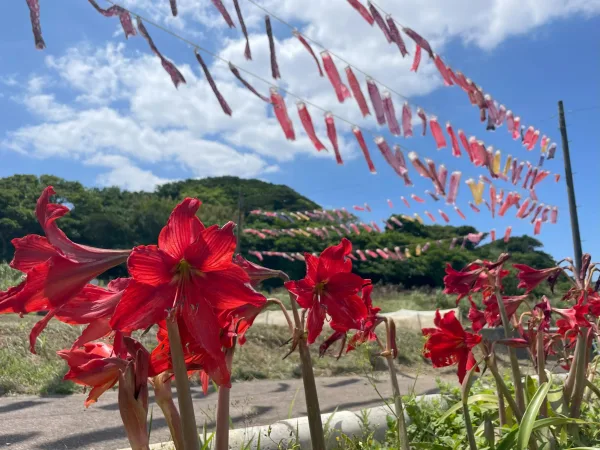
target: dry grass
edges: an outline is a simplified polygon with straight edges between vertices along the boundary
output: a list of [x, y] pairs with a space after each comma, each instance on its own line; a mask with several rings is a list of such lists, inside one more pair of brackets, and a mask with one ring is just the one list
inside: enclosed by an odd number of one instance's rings
[[[29, 352], [28, 336], [33, 324], [41, 317], [33, 315], [20, 318], [14, 315], [0, 316], [0, 394], [65, 394], [82, 391], [82, 387], [62, 380], [68, 366], [55, 354], [57, 350], [68, 348], [81, 331], [81, 327], [75, 327], [53, 320], [39, 338], [36, 346], [37, 356]], [[301, 376], [298, 354], [293, 354], [284, 360], [283, 356], [288, 352], [288, 345], [282, 345], [290, 338], [288, 328], [263, 325], [256, 325], [247, 334], [247, 342], [235, 354], [233, 376], [234, 380], [267, 379], [287, 379]], [[319, 359], [317, 350], [323, 338], [311, 347], [314, 360], [314, 371], [317, 376], [325, 376], [349, 374], [362, 374], [366, 371], [377, 370], [387, 370], [384, 361], [377, 356], [374, 348], [367, 345], [353, 352], [344, 355], [338, 360], [329, 354]], [[398, 335], [400, 354], [398, 360], [399, 364], [410, 365], [422, 360], [420, 355], [423, 339], [417, 332], [401, 332]], [[155, 346], [155, 334], [151, 331], [141, 339], [148, 350]], [[337, 352], [340, 345], [335, 345], [333, 351]]]

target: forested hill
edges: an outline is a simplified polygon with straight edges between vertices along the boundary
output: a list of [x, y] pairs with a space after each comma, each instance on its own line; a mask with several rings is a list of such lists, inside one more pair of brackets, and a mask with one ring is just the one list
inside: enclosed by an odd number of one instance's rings
[[[319, 209], [319, 205], [286, 186], [234, 177], [222, 177], [180, 181], [164, 184], [151, 193], [122, 191], [118, 188], [91, 188], [53, 176], [16, 175], [0, 179], [0, 260], [10, 261], [14, 250], [9, 240], [31, 233], [41, 234], [41, 229], [34, 215], [35, 203], [44, 187], [53, 184], [58, 197], [55, 201], [67, 204], [71, 209], [70, 213], [60, 220], [60, 226], [70, 238], [82, 244], [106, 248], [129, 248], [136, 245], [155, 243], [158, 235], [173, 207], [184, 197], [198, 197], [203, 203], [199, 215], [205, 224], [223, 223], [229, 220], [238, 221], [241, 196], [243, 226], [260, 229], [298, 227], [303, 225], [249, 214], [252, 209], [283, 211], [301, 211]], [[400, 284], [406, 287], [425, 286], [441, 286], [446, 261], [458, 268], [477, 258], [494, 259], [502, 252], [509, 251], [515, 261], [538, 267], [549, 267], [554, 262], [551, 256], [541, 251], [542, 243], [528, 236], [512, 238], [507, 245], [501, 241], [476, 247], [469, 243], [464, 247], [449, 248], [452, 238], [478, 232], [474, 227], [465, 226], [422, 225], [416, 222], [405, 222], [403, 229], [387, 230], [383, 233], [362, 233], [351, 238], [355, 248], [362, 249], [409, 247], [414, 252], [415, 245], [431, 242], [430, 248], [420, 256], [400, 262], [378, 259], [355, 263], [357, 273], [372, 280]], [[249, 250], [297, 252], [319, 252], [326, 246], [340, 240], [334, 232], [331, 237], [324, 240], [315, 236], [269, 236], [265, 239], [250, 235], [242, 234], [241, 251], [246, 257]], [[264, 265], [284, 270], [294, 277], [304, 276], [304, 263], [274, 257], [265, 259]], [[508, 290], [513, 291], [517, 281], [512, 278], [507, 281]], [[303, 226], [315, 226], [315, 221], [305, 222]], [[118, 270], [111, 275], [121, 275]], [[441, 239], [442, 245], [434, 244]]]

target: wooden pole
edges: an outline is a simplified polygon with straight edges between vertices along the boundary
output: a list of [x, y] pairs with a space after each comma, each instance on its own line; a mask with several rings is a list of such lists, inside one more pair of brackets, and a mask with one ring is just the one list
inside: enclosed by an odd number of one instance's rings
[[571, 165], [569, 148], [563, 102], [559, 100], [558, 104], [559, 116], [559, 125], [562, 141], [562, 146], [565, 170], [565, 179], [567, 188], [569, 208], [574, 249], [574, 260], [578, 277], [581, 266], [582, 258], [582, 247], [575, 194], [573, 178]]

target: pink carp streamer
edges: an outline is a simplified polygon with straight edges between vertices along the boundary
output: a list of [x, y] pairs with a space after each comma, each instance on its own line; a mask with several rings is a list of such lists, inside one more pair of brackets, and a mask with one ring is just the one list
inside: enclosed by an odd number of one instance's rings
[[400, 33], [392, 16], [386, 16], [386, 20], [390, 36], [392, 40], [398, 47], [402, 57], [405, 57], [408, 53], [404, 42]]
[[533, 126], [529, 126], [525, 134], [522, 142], [525, 147], [528, 148], [533, 137], [534, 132], [535, 130]]
[[400, 164], [399, 161], [392, 152], [389, 146], [383, 137], [379, 136], [375, 138], [375, 142], [387, 163], [388, 163], [401, 178], [407, 173], [407, 169]]
[[439, 209], [438, 208], [438, 212], [445, 222], [448, 223], [450, 222], [450, 220], [448, 216], [443, 210]]
[[513, 123], [513, 127], [512, 136], [515, 141], [521, 137], [521, 126], [520, 121], [522, 120], [518, 116], [514, 118]]
[[[446, 127], [447, 132], [451, 139], [452, 151], [452, 155], [456, 157], [460, 157], [461, 153], [457, 137], [456, 136], [450, 123], [451, 122], [447, 122]], [[463, 135], [464, 137], [464, 132]], [[466, 136], [465, 139], [466, 141]]]
[[417, 72], [420, 64], [421, 58], [421, 47], [417, 44], [416, 48], [412, 65], [410, 71]]
[[427, 40], [411, 29], [407, 27], [403, 28], [404, 33], [408, 35], [416, 44], [419, 47], [423, 49], [429, 54], [430, 58], [434, 59], [435, 55], [430, 45]]
[[211, 0], [213, 4], [217, 9], [220, 13], [227, 24], [230, 28], [235, 28], [235, 25], [232, 20], [231, 17], [222, 2], [222, 0]]
[[392, 38], [388, 29], [385, 21], [379, 12], [377, 8], [369, 2], [368, 3], [369, 11], [375, 22], [383, 33], [388, 43], [392, 43]]
[[398, 137], [401, 133], [400, 125], [396, 117], [395, 109], [393, 103], [390, 92], [386, 90], [383, 93], [383, 105], [385, 117], [390, 133]]
[[450, 75], [449, 70], [444, 63], [440, 56], [436, 54], [434, 60], [435, 65], [443, 79], [445, 85], [447, 86], [451, 86], [454, 84], [452, 80]]
[[466, 216], [464, 214], [458, 207], [459, 206], [454, 206], [454, 208], [457, 214], [464, 220], [466, 220]]
[[427, 125], [427, 117], [425, 113], [421, 108], [417, 108], [417, 116], [421, 119], [422, 123], [422, 136], [424, 136], [426, 135]]
[[489, 192], [490, 196], [490, 209], [492, 218], [495, 218], [496, 208], [497, 199], [497, 195], [495, 186], [491, 185], [490, 188]]
[[318, 138], [315, 131], [311, 116], [304, 102], [299, 101], [297, 104], [298, 113], [302, 124], [306, 133], [313, 144], [318, 151], [326, 150], [325, 146], [322, 143]]
[[369, 12], [368, 9], [357, 0], [348, 0], [348, 3], [371, 25], [373, 25], [374, 21], [374, 19]]
[[382, 99], [377, 85], [371, 77], [367, 77], [367, 86], [372, 105], [375, 112], [376, 118], [379, 125], [385, 125], [386, 121], [385, 113]]
[[339, 151], [337, 134], [333, 115], [330, 113], [325, 113], [325, 120], [328, 137], [331, 143], [334, 150], [335, 155], [337, 164], [343, 165], [343, 162], [340, 151]]
[[369, 108], [366, 101], [361, 89], [360, 84], [350, 66], [346, 66], [345, 70], [348, 80], [349, 85], [353, 95], [356, 100], [362, 115], [365, 117], [370, 114]]
[[438, 171], [437, 176], [441, 186], [443, 188], [443, 192], [445, 192], [445, 188], [447, 180], [448, 170], [445, 166], [444, 164], [441, 164], [438, 169]]
[[410, 205], [407, 199], [403, 196], [400, 197], [400, 198], [407, 208], [410, 208]]
[[425, 215], [427, 215], [427, 216], [431, 221], [435, 223], [436, 221], [435, 217], [428, 211], [424, 211]]
[[428, 190], [426, 190], [425, 193], [429, 195], [435, 202], [439, 201], [439, 197], [435, 194]]
[[287, 140], [295, 140], [295, 134], [294, 130], [293, 125], [288, 115], [286, 106], [283, 97], [280, 95], [275, 87], [271, 87], [270, 90], [271, 103], [272, 103], [275, 115], [285, 135]]
[[480, 209], [470, 201], [468, 203], [472, 210], [477, 213], [480, 213]]
[[405, 182], [405, 186], [412, 186], [412, 182], [409, 177], [408, 174], [408, 170], [406, 166], [406, 162], [403, 154], [401, 149], [398, 145], [394, 145], [394, 155], [396, 160], [399, 167], [405, 170], [403, 177]]
[[417, 152], [409, 152], [408, 157], [412, 164], [418, 172], [420, 176], [427, 178], [432, 179], [432, 175], [427, 167], [423, 163], [419, 158]]
[[377, 172], [370, 156], [370, 154], [363, 135], [361, 131], [358, 127], [354, 126], [352, 128], [353, 135], [354, 134], [361, 149], [368, 165], [369, 171], [374, 174]]
[[554, 206], [551, 211], [550, 216], [550, 221], [552, 224], [556, 224], [557, 223], [558, 215], [558, 208], [555, 206]]
[[276, 79], [281, 77], [277, 61], [276, 54], [275, 43], [273, 35], [271, 23], [269, 15], [265, 15], [265, 20], [266, 32], [268, 37], [270, 52], [270, 57], [272, 77]]
[[347, 87], [342, 81], [336, 66], [330, 55], [327, 51], [321, 52], [321, 56], [326, 74], [336, 93], [337, 98], [340, 103], [343, 103], [346, 98], [350, 98], [351, 94]]
[[152, 51], [156, 56], [160, 58], [162, 66], [165, 70], [170, 76], [172, 81], [176, 88], [182, 83], [186, 84], [186, 80], [173, 63], [165, 58], [157, 48], [154, 43], [143, 23], [141, 19], [138, 16], [137, 21], [137, 26], [140, 33], [147, 41]]
[[412, 123], [412, 112], [409, 105], [406, 101], [403, 105], [402, 114], [402, 121], [403, 135], [405, 138], [413, 136]]
[[418, 203], [425, 203], [425, 200], [413, 193], [412, 195], [411, 193], [411, 198]]
[[536, 219], [535, 222], [534, 231], [534, 235], [539, 235], [541, 232], [542, 220], [540, 219]]
[[441, 128], [435, 116], [431, 116], [429, 121], [430, 123], [430, 129], [436, 143], [437, 149], [439, 150], [446, 147], [447, 144]]
[[242, 77], [239, 71], [233, 64], [229, 63], [229, 67], [231, 71], [234, 75], [245, 87], [262, 100], [268, 103], [270, 103], [270, 99], [265, 96], [261, 94], [251, 85]]
[[177, 16], [178, 15], [178, 11], [177, 4], [176, 0], [170, 0], [170, 5], [171, 11], [173, 16]]
[[135, 27], [133, 25], [131, 17], [128, 11], [124, 10], [122, 7], [115, 5], [107, 9], [100, 8], [94, 0], [88, 0], [91, 5], [101, 14], [106, 17], [111, 17], [117, 15], [121, 23], [126, 39], [130, 36], [136, 35]]
[[36, 49], [41, 50], [45, 49], [46, 47], [44, 40], [42, 36], [41, 26], [40, 19], [40, 11], [39, 0], [27, 0], [27, 4], [29, 8], [30, 12], [30, 20], [34, 37], [35, 47]]
[[391, 200], [389, 199], [387, 199], [388, 206], [393, 209], [393, 204]]
[[195, 55], [204, 72], [205, 76], [211, 87], [224, 113], [230, 116], [232, 115], [232, 111], [230, 107], [218, 89], [214, 80], [207, 66], [201, 56], [199, 52], [195, 49]]
[[251, 60], [252, 58], [248, 34], [244, 19], [241, 10], [239, 3], [239, 0], [233, 0], [236, 12], [241, 29], [246, 41], [245, 52], [244, 50], [244, 55], [247, 60]]
[[451, 174], [450, 179], [448, 193], [446, 199], [447, 204], [454, 204], [457, 198], [460, 181], [462, 174], [460, 171], [456, 171]]
[[324, 75], [319, 61], [315, 53], [310, 45], [303, 35], [301, 34], [296, 30], [295, 31], [294, 29], [293, 34], [302, 44], [306, 50], [310, 53], [317, 65], [320, 76], [323, 77]]

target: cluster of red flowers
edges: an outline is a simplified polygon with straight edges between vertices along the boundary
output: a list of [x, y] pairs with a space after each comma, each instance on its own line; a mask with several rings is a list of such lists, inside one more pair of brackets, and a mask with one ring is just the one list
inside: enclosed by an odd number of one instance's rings
[[[177, 205], [158, 237], [158, 245], [137, 246], [132, 250], [107, 250], [76, 244], [63, 233], [55, 221], [69, 212], [67, 206], [50, 202], [55, 192], [51, 186], [44, 190], [37, 203], [36, 214], [45, 236], [29, 235], [12, 241], [16, 251], [10, 266], [25, 273], [24, 282], [0, 294], [0, 313], [16, 313], [21, 315], [36, 312], [47, 312], [30, 332], [30, 348], [34, 353], [37, 338], [52, 318], [71, 324], [87, 325], [71, 347], [58, 353], [71, 367], [65, 378], [92, 388], [85, 405], [95, 402], [104, 391], [115, 385], [128, 366], [138, 361], [146, 376], [153, 376], [172, 369], [166, 320], [177, 320], [189, 371], [200, 371], [206, 388], [209, 376], [219, 385], [230, 385], [230, 374], [226, 364], [224, 350], [232, 346], [235, 338], [242, 345], [244, 341], [244, 334], [267, 302], [264, 296], [253, 289], [252, 283], [280, 274], [251, 263], [238, 255], [234, 258], [236, 242], [231, 221], [222, 227], [215, 225], [207, 227], [195, 216], [201, 204], [197, 199], [187, 198]], [[150, 354], [131, 336], [132, 331], [146, 329], [158, 324], [158, 347]], [[89, 283], [109, 269], [125, 262], [131, 278], [115, 279], [104, 288]], [[97, 340], [110, 337], [112, 345]]]
[[[556, 352], [555, 344], [562, 342], [564, 367], [569, 367], [569, 356], [566, 351], [572, 348], [582, 328], [597, 334], [595, 319], [600, 316], [600, 297], [597, 286], [593, 288], [591, 284], [592, 269], [589, 255], [584, 255], [581, 272], [577, 272], [571, 265], [564, 268], [560, 266], [538, 270], [522, 264], [514, 264], [519, 282], [518, 287], [526, 289], [525, 295], [511, 296], [503, 295], [502, 279], [510, 273], [502, 267], [509, 255], [501, 255], [497, 262], [479, 261], [470, 264], [460, 271], [456, 271], [448, 263], [444, 280], [446, 294], [457, 294], [457, 305], [462, 298], [467, 297], [471, 305], [468, 315], [473, 333], [465, 331], [452, 310], [442, 317], [438, 311], [435, 318], [435, 328], [426, 328], [421, 331], [427, 338], [423, 356], [430, 358], [435, 368], [458, 364], [458, 377], [461, 383], [467, 371], [475, 365], [475, 359], [472, 350], [480, 344], [485, 344], [480, 332], [486, 325], [492, 328], [503, 325], [499, 302], [502, 302], [507, 318], [519, 333], [519, 338], [505, 339], [498, 342], [512, 347], [529, 349], [533, 360], [537, 362], [537, 333], [543, 333], [545, 357]], [[572, 280], [573, 286], [561, 300], [576, 302], [568, 309], [553, 308], [546, 297], [517, 317], [518, 308], [530, 297], [533, 290], [546, 280], [552, 289], [561, 275], [566, 275], [565, 268], [575, 275]], [[479, 309], [471, 296], [479, 292], [482, 297], [483, 310]], [[549, 333], [553, 312], [559, 316], [556, 320], [557, 333]], [[482, 345], [483, 357], [490, 346]]]
[[[307, 311], [307, 343], [312, 344], [322, 332], [324, 323], [328, 315], [333, 333], [320, 347], [321, 356], [335, 341], [342, 340], [345, 344], [347, 335], [351, 331], [355, 332], [349, 341], [346, 351], [351, 351], [359, 345], [368, 341], [377, 341], [375, 329], [384, 319], [378, 315], [380, 308], [374, 307], [371, 296], [372, 290], [371, 281], [352, 273], [352, 261], [349, 257], [352, 252], [352, 243], [344, 237], [339, 244], [328, 247], [317, 257], [305, 252], [306, 276], [300, 281], [289, 281], [285, 285], [289, 292], [294, 295], [298, 304]], [[388, 343], [390, 352], [395, 356], [397, 352], [395, 340], [395, 336], [389, 336]]]

